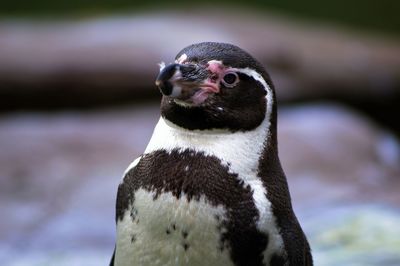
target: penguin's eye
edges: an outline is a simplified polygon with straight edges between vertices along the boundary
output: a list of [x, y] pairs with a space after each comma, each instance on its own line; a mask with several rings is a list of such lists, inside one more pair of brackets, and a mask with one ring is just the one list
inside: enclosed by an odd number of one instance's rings
[[223, 78], [222, 83], [227, 87], [234, 87], [238, 81], [239, 79], [238, 75], [234, 72], [230, 72], [226, 74], [225, 74]]

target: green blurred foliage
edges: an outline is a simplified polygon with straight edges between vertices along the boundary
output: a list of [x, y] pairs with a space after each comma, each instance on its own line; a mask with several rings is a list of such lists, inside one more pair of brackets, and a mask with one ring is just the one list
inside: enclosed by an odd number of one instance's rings
[[399, 35], [400, 31], [400, 16], [398, 15], [400, 8], [400, 0], [344, 0], [328, 1], [312, 0], [304, 1], [282, 0], [234, 0], [230, 1], [224, 0], [217, 1], [209, 0], [202, 0], [198, 2], [177, 0], [168, 2], [160, 0], [146, 1], [139, 2], [131, 0], [35, 0], [28, 1], [26, 0], [10, 0], [6, 1], [2, 0], [0, 7], [0, 16], [4, 17], [17, 16], [42, 17], [85, 16], [100, 15], [118, 12], [140, 12], [145, 10], [160, 9], [189, 8], [217, 6], [222, 8], [226, 6], [235, 7], [247, 7], [259, 10], [267, 10], [284, 13], [303, 18], [332, 22], [368, 30], [377, 31]]

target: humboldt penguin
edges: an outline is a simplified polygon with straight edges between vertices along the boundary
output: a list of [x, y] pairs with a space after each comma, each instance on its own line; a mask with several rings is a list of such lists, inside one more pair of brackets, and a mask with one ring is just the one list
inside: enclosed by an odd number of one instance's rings
[[118, 188], [116, 208], [117, 239], [111, 265], [122, 266], [154, 266], [179, 265], [202, 266], [258, 266], [265, 265], [308, 266], [313, 264], [309, 244], [293, 211], [287, 181], [278, 156], [277, 133], [277, 105], [273, 83], [263, 66], [247, 52], [232, 44], [211, 42], [192, 44], [179, 52], [172, 64], [161, 64], [156, 84], [162, 94], [160, 118], [144, 153], [129, 166]]

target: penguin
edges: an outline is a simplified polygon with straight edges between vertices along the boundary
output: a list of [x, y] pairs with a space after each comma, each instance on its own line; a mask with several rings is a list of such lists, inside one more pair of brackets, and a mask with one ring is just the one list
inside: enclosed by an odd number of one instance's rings
[[235, 266], [308, 266], [313, 265], [309, 244], [293, 211], [287, 181], [278, 156], [277, 133], [277, 105], [273, 83], [263, 66], [247, 52], [232, 44], [212, 42], [203, 42], [188, 46], [179, 52], [174, 62], [168, 65], [161, 64], [156, 84], [162, 94], [160, 118], [144, 153], [129, 165], [118, 188], [116, 204], [116, 223], [117, 231], [116, 244], [110, 265], [123, 266], [146, 265]]

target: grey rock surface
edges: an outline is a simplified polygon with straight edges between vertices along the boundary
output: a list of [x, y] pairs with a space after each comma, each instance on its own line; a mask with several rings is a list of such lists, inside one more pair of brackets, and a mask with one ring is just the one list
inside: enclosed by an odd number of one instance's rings
[[[0, 226], [0, 261], [6, 265], [106, 265], [111, 255], [115, 239], [114, 207], [117, 188], [123, 172], [130, 162], [143, 152], [158, 118], [158, 106], [154, 104], [125, 109], [84, 112], [36, 113], [3, 115], [0, 119], [0, 207], [3, 217]], [[390, 236], [395, 233], [393, 226], [386, 226], [400, 220], [400, 200], [398, 191], [400, 172], [400, 148], [396, 139], [360, 115], [346, 108], [325, 104], [282, 108], [279, 117], [279, 143], [281, 160], [287, 175], [295, 208], [314, 249], [317, 265], [334, 265], [339, 254], [343, 265], [375, 265], [373, 264], [356, 264], [373, 250], [374, 246], [367, 241], [364, 248], [357, 239], [363, 233], [353, 228], [380, 230], [381, 251], [369, 261], [387, 261], [388, 265], [396, 265], [400, 260], [392, 246], [398, 242]], [[376, 220], [369, 217], [381, 217]]]
[[306, 200], [311, 204], [319, 203], [315, 201], [315, 197], [308, 186], [314, 184], [318, 189], [318, 200], [328, 199], [346, 203], [348, 201], [368, 202], [372, 201], [392, 203], [400, 207], [400, 197], [398, 192], [400, 185], [400, 150], [398, 140], [391, 134], [381, 129], [370, 120], [350, 109], [327, 103], [322, 104], [301, 106], [294, 109], [282, 109], [280, 113], [281, 118], [279, 122], [279, 139], [280, 154], [283, 166], [289, 179], [293, 177], [291, 186], [295, 188], [294, 193], [299, 193], [299, 198]]

